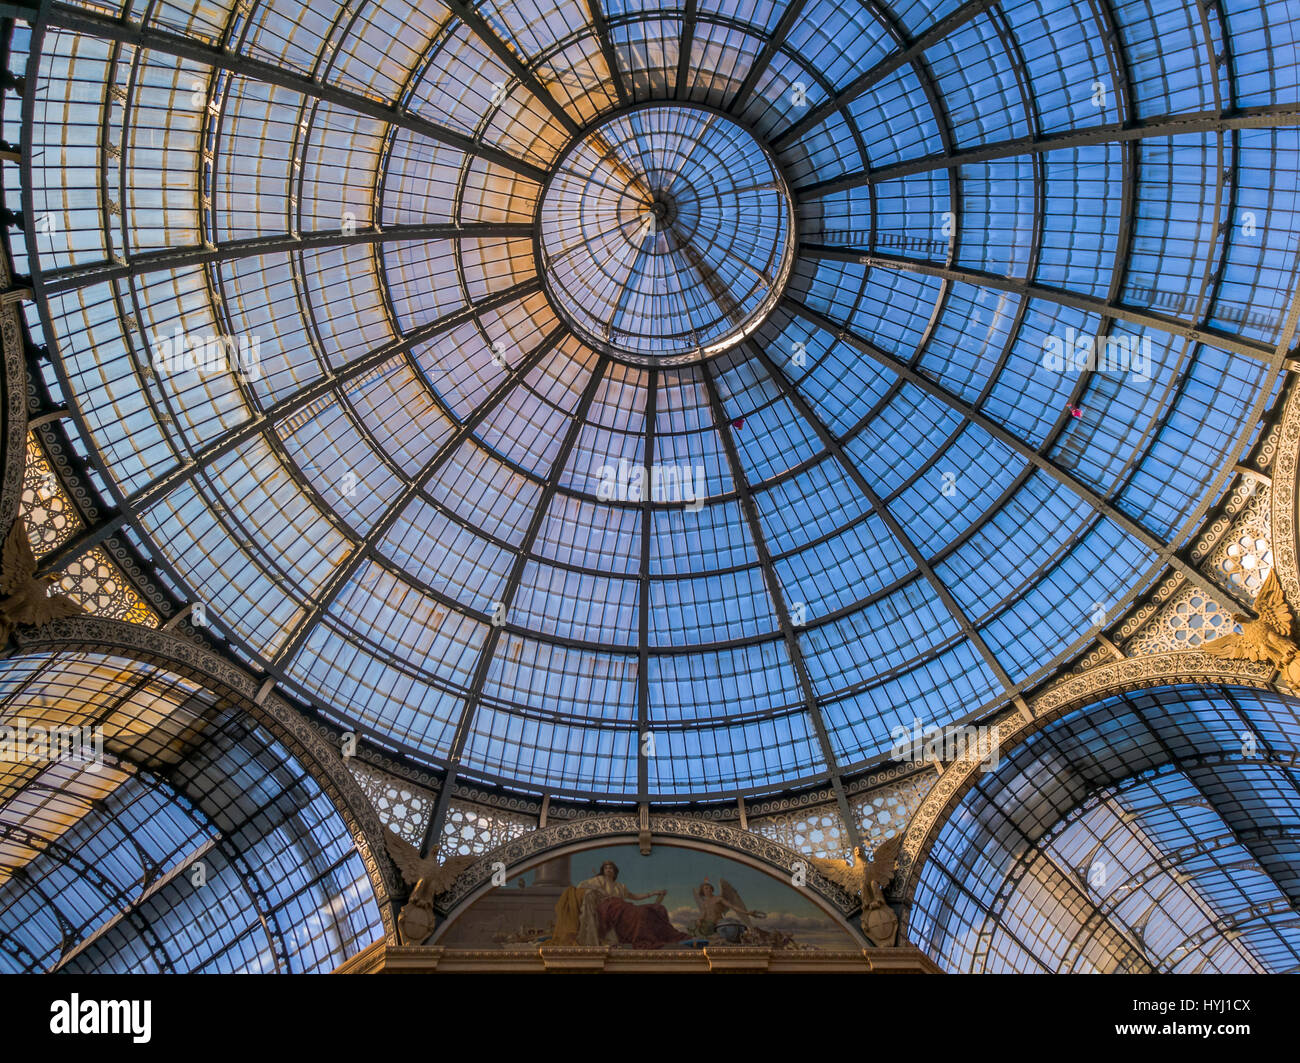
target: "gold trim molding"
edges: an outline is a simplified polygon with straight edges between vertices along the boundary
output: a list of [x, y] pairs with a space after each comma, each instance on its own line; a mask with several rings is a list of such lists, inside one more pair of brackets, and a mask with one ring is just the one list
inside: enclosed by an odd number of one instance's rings
[[1296, 499], [1297, 477], [1300, 472], [1300, 384], [1294, 384], [1289, 390], [1278, 427], [1277, 457], [1271, 483], [1271, 531], [1274, 568], [1282, 585], [1284, 596], [1293, 606], [1300, 603], [1300, 569], [1297, 562], [1296, 523]]
[[336, 974], [624, 973], [942, 974], [932, 960], [913, 946], [830, 951], [776, 950], [758, 947], [728, 946], [691, 950], [643, 950], [603, 947], [547, 947], [492, 950], [446, 948], [439, 946], [392, 946], [378, 941], [337, 967]]
[[[27, 453], [28, 411], [28, 383], [19, 305], [10, 301], [0, 308], [0, 351], [4, 361], [0, 392], [2, 396], [3, 435], [0, 439], [0, 540], [6, 536], [19, 511]], [[0, 253], [0, 289], [8, 289], [13, 280], [7, 255]]]

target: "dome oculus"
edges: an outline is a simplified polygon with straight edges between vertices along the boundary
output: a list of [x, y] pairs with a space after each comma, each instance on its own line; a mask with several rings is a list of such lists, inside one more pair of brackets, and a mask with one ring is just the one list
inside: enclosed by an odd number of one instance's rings
[[582, 339], [608, 354], [641, 364], [685, 362], [710, 356], [736, 345], [758, 327], [781, 294], [793, 256], [793, 211], [787, 185], [766, 150], [740, 125], [708, 108], [658, 103], [628, 111], [593, 126], [565, 151], [542, 196], [538, 224], [543, 276], [554, 305]]

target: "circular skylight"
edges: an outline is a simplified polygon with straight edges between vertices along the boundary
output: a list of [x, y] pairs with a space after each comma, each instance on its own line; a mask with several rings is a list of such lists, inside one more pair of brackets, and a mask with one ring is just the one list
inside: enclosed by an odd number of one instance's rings
[[644, 362], [649, 359], [670, 363], [715, 354], [741, 341], [776, 301], [793, 257], [793, 213], [788, 190], [770, 155], [749, 132], [724, 115], [702, 108], [668, 103], [643, 106], [600, 122], [566, 150], [542, 197], [539, 224], [543, 272], [555, 308], [584, 340], [602, 351]]

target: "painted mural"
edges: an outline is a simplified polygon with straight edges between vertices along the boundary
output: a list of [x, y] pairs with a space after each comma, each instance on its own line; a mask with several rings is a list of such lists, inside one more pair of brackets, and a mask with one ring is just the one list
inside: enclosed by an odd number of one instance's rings
[[464, 948], [516, 948], [529, 945], [603, 945], [638, 949], [701, 948], [713, 945], [754, 945], [783, 949], [856, 949], [862, 946], [799, 889], [762, 871], [716, 854], [659, 844], [645, 857], [634, 844], [605, 846], [555, 858], [480, 897], [437, 938], [435, 944]]

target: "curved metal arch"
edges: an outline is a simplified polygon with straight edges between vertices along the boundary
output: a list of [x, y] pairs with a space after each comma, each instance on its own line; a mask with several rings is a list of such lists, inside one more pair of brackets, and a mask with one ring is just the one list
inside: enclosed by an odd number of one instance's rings
[[[1274, 565], [1287, 601], [1300, 604], [1300, 546], [1297, 542], [1297, 488], [1300, 483], [1300, 384], [1294, 379], [1290, 384], [1277, 431], [1277, 456], [1271, 484], [1270, 503], [1270, 519]], [[1300, 306], [1300, 292], [1296, 293], [1296, 303]]]
[[[1172, 761], [1145, 769], [1094, 792], [1041, 835], [1031, 839], [1016, 827], [1026, 846], [1004, 878], [988, 908], [998, 912], [1015, 893], [1026, 875], [1030, 874], [1036, 857], [1042, 856], [1077, 890], [1076, 899], [1094, 913], [1080, 923], [1078, 930], [1061, 954], [1061, 971], [1074, 971], [1088, 944], [1107, 931], [1126, 941], [1133, 939], [1145, 961], [1155, 969], [1159, 968], [1158, 958], [1150, 955], [1145, 944], [1144, 927], [1113, 921], [1118, 908], [1135, 888], [1145, 883], [1166, 879], [1166, 887], [1156, 902], [1171, 890], [1182, 885], [1171, 874], [1177, 867], [1176, 859], [1187, 859], [1227, 847], [1224, 841], [1251, 849], [1244, 839], [1265, 840], [1282, 835], [1282, 828], [1258, 828], [1245, 832], [1235, 831], [1225, 823], [1222, 831], [1188, 849], [1166, 850], [1149, 862], [1133, 868], [1124, 882], [1128, 889], [1122, 896], [1119, 889], [1110, 889], [1104, 897], [1094, 897], [1077, 879], [1083, 874], [1043, 853], [1044, 848], [1059, 834], [1102, 801], [1115, 799], [1125, 787], [1167, 774], [1181, 766], [1231, 761], [1223, 754]], [[1012, 933], [1006, 925], [998, 925], [999, 932]], [[1128, 829], [1126, 820], [1112, 829]], [[1108, 836], [1099, 840], [1098, 848], [1109, 840]]]
[[[656, 842], [717, 853], [791, 883], [801, 865], [806, 877], [804, 894], [857, 940], [866, 941], [852, 918], [861, 910], [861, 902], [821, 875], [804, 854], [749, 831], [697, 819], [651, 813], [648, 826]], [[539, 829], [487, 852], [457, 878], [449, 891], [440, 898], [439, 911], [445, 914], [431, 944], [479, 897], [492, 888], [493, 864], [505, 864], [510, 879], [553, 857], [615, 843], [637, 844], [642, 827], [639, 816], [630, 813], [596, 815]]]
[[[1012, 711], [990, 724], [995, 727], [1000, 759], [1006, 757], [1033, 735], [1067, 715], [1112, 696], [1160, 686], [1191, 684], [1242, 686], [1276, 691], [1270, 680], [1276, 670], [1270, 665], [1215, 657], [1201, 651], [1184, 651], [1106, 662], [1058, 682], [1028, 702], [1032, 720]], [[902, 927], [905, 933], [913, 901], [928, 854], [952, 813], [976, 783], [982, 764], [981, 757], [969, 756], [946, 767], [907, 825], [899, 856], [895, 895], [903, 906]]]
[[124, 657], [178, 674], [203, 686], [242, 709], [290, 751], [314, 779], [344, 821], [365, 867], [388, 941], [397, 943], [393, 905], [395, 896], [403, 895], [398, 874], [387, 855], [382, 821], [345, 764], [341, 752], [341, 737], [323, 724], [308, 718], [238, 665], [174, 633], [113, 620], [85, 616], [60, 620], [33, 632], [21, 632], [16, 636], [21, 652], [73, 653], [84, 652]]
[[[1187, 943], [1192, 942], [1203, 955], [1201, 962], [1193, 973], [1200, 973], [1210, 958], [1217, 952], [1231, 944], [1226, 938], [1220, 937], [1217, 944], [1210, 948], [1201, 948], [1216, 936], [1224, 932], [1222, 927], [1213, 924], [1197, 933], [1185, 936], [1176, 947], [1190, 950]], [[1222, 917], [1219, 922], [1230, 923], [1229, 930], [1240, 936], [1250, 927], [1262, 923], [1271, 925], [1275, 917], [1284, 914], [1282, 909], [1272, 910], [1243, 909]], [[1170, 954], [1163, 957], [1158, 969], [1162, 973], [1172, 973], [1172, 968], [1169, 964]], [[1292, 914], [1288, 921], [1292, 927], [1300, 928], [1300, 919]], [[1299, 963], [1278, 973], [1293, 973], [1300, 969]], [[1249, 918], [1239, 918], [1247, 914]]]
[[[276, 910], [257, 871], [233, 842], [228, 832], [217, 829], [212, 814], [204, 808], [204, 796], [176, 766], [164, 773], [131, 755], [110, 755], [113, 762], [134, 768], [132, 776], [137, 782], [181, 807], [216, 835], [208, 843], [221, 852], [236, 874], [246, 896], [254, 906], [278, 968], [287, 971], [291, 966], [286, 949], [287, 938], [279, 924]], [[142, 891], [137, 897], [129, 897], [82, 860], [78, 854], [62, 847], [59, 839], [51, 839], [25, 828], [0, 826], [0, 833], [18, 831], [44, 840], [49, 851], [58, 859], [113, 890], [109, 899], [120, 908], [116, 918], [126, 918], [141, 934], [164, 970], [173, 970], [175, 966], [162, 941], [153, 931], [153, 923], [140, 911], [140, 905], [152, 891], [151, 873], [158, 870], [150, 867], [133, 835], [115, 817], [114, 824], [136, 848], [142, 871]], [[121, 697], [114, 698], [111, 707], [98, 715], [102, 718], [116, 711], [143, 683], [136, 679]], [[55, 965], [55, 970], [91, 940], [99, 931], [93, 931], [65, 951]], [[279, 814], [274, 826], [282, 825], [297, 813], [294, 808], [276, 807]], [[254, 822], [256, 810], [243, 809], [239, 825]], [[97, 799], [85, 802], [87, 811], [103, 802]], [[300, 784], [303, 775], [290, 782], [290, 786]], [[47, 904], [58, 909], [49, 898], [45, 898]], [[311, 840], [309, 833], [298, 841]]]
[[[174, 970], [174, 964], [163, 943], [154, 931], [151, 921], [141, 918], [135, 908], [135, 899], [130, 897], [97, 868], [82, 858], [79, 853], [65, 846], [60, 839], [53, 839], [24, 827], [8, 824], [0, 824], [0, 835], [19, 837], [25, 845], [42, 853], [49, 853], [52, 858], [65, 865], [93, 884], [104, 899], [118, 906], [120, 912], [125, 913], [139, 932], [151, 954], [164, 972]], [[49, 896], [34, 882], [31, 887], [39, 892], [45, 905], [54, 911], [65, 933], [70, 929], [81, 936], [78, 941], [62, 945], [60, 960], [55, 963], [55, 969], [63, 958], [89, 937], [84, 933], [88, 928], [87, 924], [76, 925], [57, 903], [55, 898]]]
[[[275, 912], [255, 871], [225, 833], [217, 829], [210, 814], [203, 809], [200, 797], [189, 780], [182, 785], [175, 774], [164, 775], [129, 756], [113, 756], [114, 761], [133, 767], [135, 781], [183, 808], [203, 826], [210, 827], [215, 837], [208, 840], [208, 846], [221, 852], [235, 871], [246, 895], [256, 908], [270, 948], [277, 959], [277, 965], [287, 969], [288, 963], [284, 948], [285, 938], [276, 921]], [[138, 930], [165, 970], [174, 971], [178, 962], [167, 953], [166, 944], [154, 931], [154, 923], [141, 912], [140, 906], [154, 891], [158, 868], [149, 866], [139, 845], [121, 824], [116, 824], [137, 849], [143, 875], [140, 895], [127, 899], [116, 890], [113, 899], [122, 908], [111, 920], [126, 919]], [[62, 954], [52, 969], [57, 970], [99, 935], [97, 929]], [[194, 856], [178, 852], [183, 858], [182, 864]], [[64, 860], [61, 850], [55, 857]], [[101, 803], [93, 800], [91, 806]]]
[[[1165, 888], [1154, 900], [1157, 905], [1171, 891], [1183, 885], [1171, 875], [1172, 866], [1166, 857], [1147, 866], [1142, 875], [1135, 877], [1138, 883], [1158, 881], [1164, 875]], [[1088, 942], [1096, 936], [1086, 923], [1081, 927], [1064, 952], [1065, 967], [1068, 971], [1074, 969]], [[1202, 938], [1218, 930], [1214, 923], [1228, 924], [1231, 929], [1238, 929], [1242, 924], [1236, 920], [1237, 911], [1217, 916], [1211, 927], [1186, 936], [1179, 945], [1195, 938]], [[1147, 954], [1147, 961], [1156, 970], [1167, 970], [1171, 952], [1159, 957]], [[1109, 923], [1116, 904], [1102, 903], [1097, 905], [1098, 915]], [[1198, 848], [1197, 854], [1216, 851], [1223, 846], [1206, 845]], [[1145, 947], [1145, 925], [1133, 928]], [[1147, 914], [1148, 920], [1155, 908], [1154, 904]], [[1223, 834], [1213, 839], [1216, 843], [1222, 840]], [[1239, 911], [1254, 911], [1253, 907]], [[1290, 911], [1289, 905], [1285, 910]]]
[[[0, 535], [6, 536], [19, 511], [26, 460], [28, 425], [28, 379], [26, 363], [25, 334], [18, 305], [6, 298], [0, 306], [0, 354], [4, 358], [0, 371], [0, 410], [4, 431], [0, 438]], [[0, 227], [0, 292], [9, 292], [14, 286], [12, 250], [7, 229]], [[11, 57], [11, 34], [0, 32], [0, 73], [7, 78]], [[0, 209], [7, 201], [3, 171], [0, 167]], [[0, 109], [9, 101], [3, 100]]]
[[[174, 971], [176, 964], [167, 951], [165, 942], [153, 932], [153, 923], [140, 914], [139, 906], [150, 894], [158, 881], [161, 867], [152, 864], [133, 833], [114, 816], [113, 825], [124, 834], [135, 850], [142, 872], [139, 895], [123, 901], [124, 895], [115, 890], [112, 900], [122, 906], [119, 912], [109, 917], [109, 921], [126, 918], [140, 933], [157, 959], [161, 953], [163, 970]], [[177, 788], [173, 780], [165, 778], [155, 770], [131, 758], [117, 756], [106, 752], [105, 758], [132, 768], [131, 779], [180, 807], [217, 833], [208, 816], [195, 804], [189, 791]], [[56, 971], [93, 939], [100, 931], [94, 930], [61, 954], [52, 969]], [[104, 803], [102, 799], [82, 799], [85, 809], [82, 817]], [[28, 783], [23, 790], [42, 789], [54, 794], [62, 792], [48, 785]], [[53, 847], [41, 851], [52, 853], [56, 859], [63, 861], [62, 852], [55, 853]], [[114, 705], [122, 705], [122, 699], [115, 699]], [[47, 904], [54, 905], [41, 893]], [[174, 855], [186, 856], [181, 850]], [[47, 843], [59, 839], [46, 839]]]

